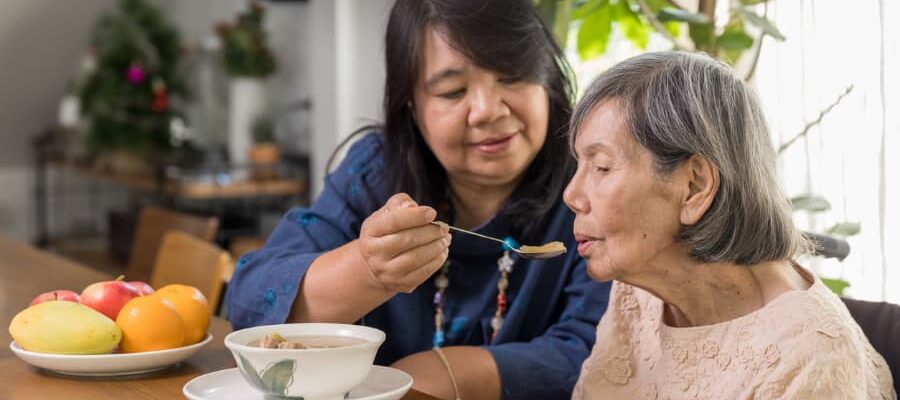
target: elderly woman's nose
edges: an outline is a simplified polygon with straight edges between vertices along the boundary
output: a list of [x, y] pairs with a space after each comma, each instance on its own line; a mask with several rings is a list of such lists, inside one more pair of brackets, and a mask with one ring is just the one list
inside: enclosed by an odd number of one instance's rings
[[510, 110], [503, 97], [497, 89], [489, 87], [476, 87], [470, 89], [470, 101], [469, 124], [473, 126], [488, 124], [500, 118], [510, 114]]
[[563, 199], [566, 204], [573, 212], [580, 213], [585, 213], [589, 211], [589, 203], [584, 195], [581, 183], [580, 174], [576, 173], [576, 174], [569, 183], [563, 193]]

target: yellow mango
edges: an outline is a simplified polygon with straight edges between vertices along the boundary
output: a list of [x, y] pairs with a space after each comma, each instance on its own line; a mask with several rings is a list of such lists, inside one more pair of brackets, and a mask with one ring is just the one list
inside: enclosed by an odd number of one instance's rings
[[9, 332], [18, 345], [26, 350], [43, 353], [66, 354], [103, 354], [111, 352], [119, 343], [122, 337], [122, 333], [113, 320], [89, 307], [81, 304], [69, 301], [48, 301], [27, 308], [16, 315], [9, 326]]

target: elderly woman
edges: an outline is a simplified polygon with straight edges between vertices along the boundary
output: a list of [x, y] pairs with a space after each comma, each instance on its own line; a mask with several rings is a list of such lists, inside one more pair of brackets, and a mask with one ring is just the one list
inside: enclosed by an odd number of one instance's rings
[[777, 185], [773, 147], [758, 103], [748, 87], [726, 66], [701, 55], [667, 52], [642, 55], [625, 61], [598, 77], [585, 94], [573, 115], [572, 142], [578, 161], [577, 172], [564, 193], [565, 202], [576, 214], [574, 229], [579, 253], [587, 260], [589, 276], [597, 280], [615, 280], [608, 310], [597, 327], [596, 343], [582, 370], [573, 395], [574, 399], [696, 399], [821, 399], [825, 398], [896, 399], [886, 361], [875, 352], [838, 297], [792, 259], [808, 247], [792, 223], [789, 206]]

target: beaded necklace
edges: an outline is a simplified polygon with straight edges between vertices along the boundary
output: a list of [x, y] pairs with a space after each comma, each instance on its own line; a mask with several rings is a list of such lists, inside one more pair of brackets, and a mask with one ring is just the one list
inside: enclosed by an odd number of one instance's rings
[[[508, 276], [512, 271], [514, 265], [514, 261], [511, 257], [509, 251], [512, 248], [518, 248], [520, 244], [510, 237], [506, 237], [503, 244], [504, 251], [503, 256], [497, 260], [498, 273], [500, 274], [497, 284], [496, 310], [491, 322], [492, 333], [489, 343], [493, 341], [497, 334], [503, 326], [504, 320], [503, 314], [507, 308], [506, 290], [508, 287]], [[433, 339], [433, 347], [438, 348], [443, 346], [445, 340], [444, 323], [445, 316], [444, 312], [445, 298], [445, 292], [449, 282], [448, 273], [450, 263], [448, 259], [443, 265], [439, 273], [435, 279], [436, 290], [433, 302], [435, 306], [435, 331]]]

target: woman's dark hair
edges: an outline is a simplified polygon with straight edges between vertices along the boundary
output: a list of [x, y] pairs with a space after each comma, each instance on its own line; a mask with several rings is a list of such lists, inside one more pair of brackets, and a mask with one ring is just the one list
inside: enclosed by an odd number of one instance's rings
[[428, 28], [438, 29], [454, 48], [479, 66], [505, 76], [511, 76], [542, 85], [549, 96], [549, 115], [546, 141], [526, 171], [523, 179], [501, 211], [502, 216], [511, 224], [513, 234], [522, 240], [533, 238], [556, 203], [574, 170], [574, 162], [568, 150], [566, 132], [572, 109], [572, 88], [569, 80], [570, 70], [550, 31], [545, 26], [530, 0], [397, 0], [391, 12], [385, 38], [386, 81], [383, 102], [385, 149], [385, 169], [393, 190], [407, 192], [419, 203], [432, 206], [445, 214], [450, 201], [447, 190], [448, 180], [445, 170], [427, 146], [415, 121], [410, 107], [421, 60], [420, 55], [424, 34]]

